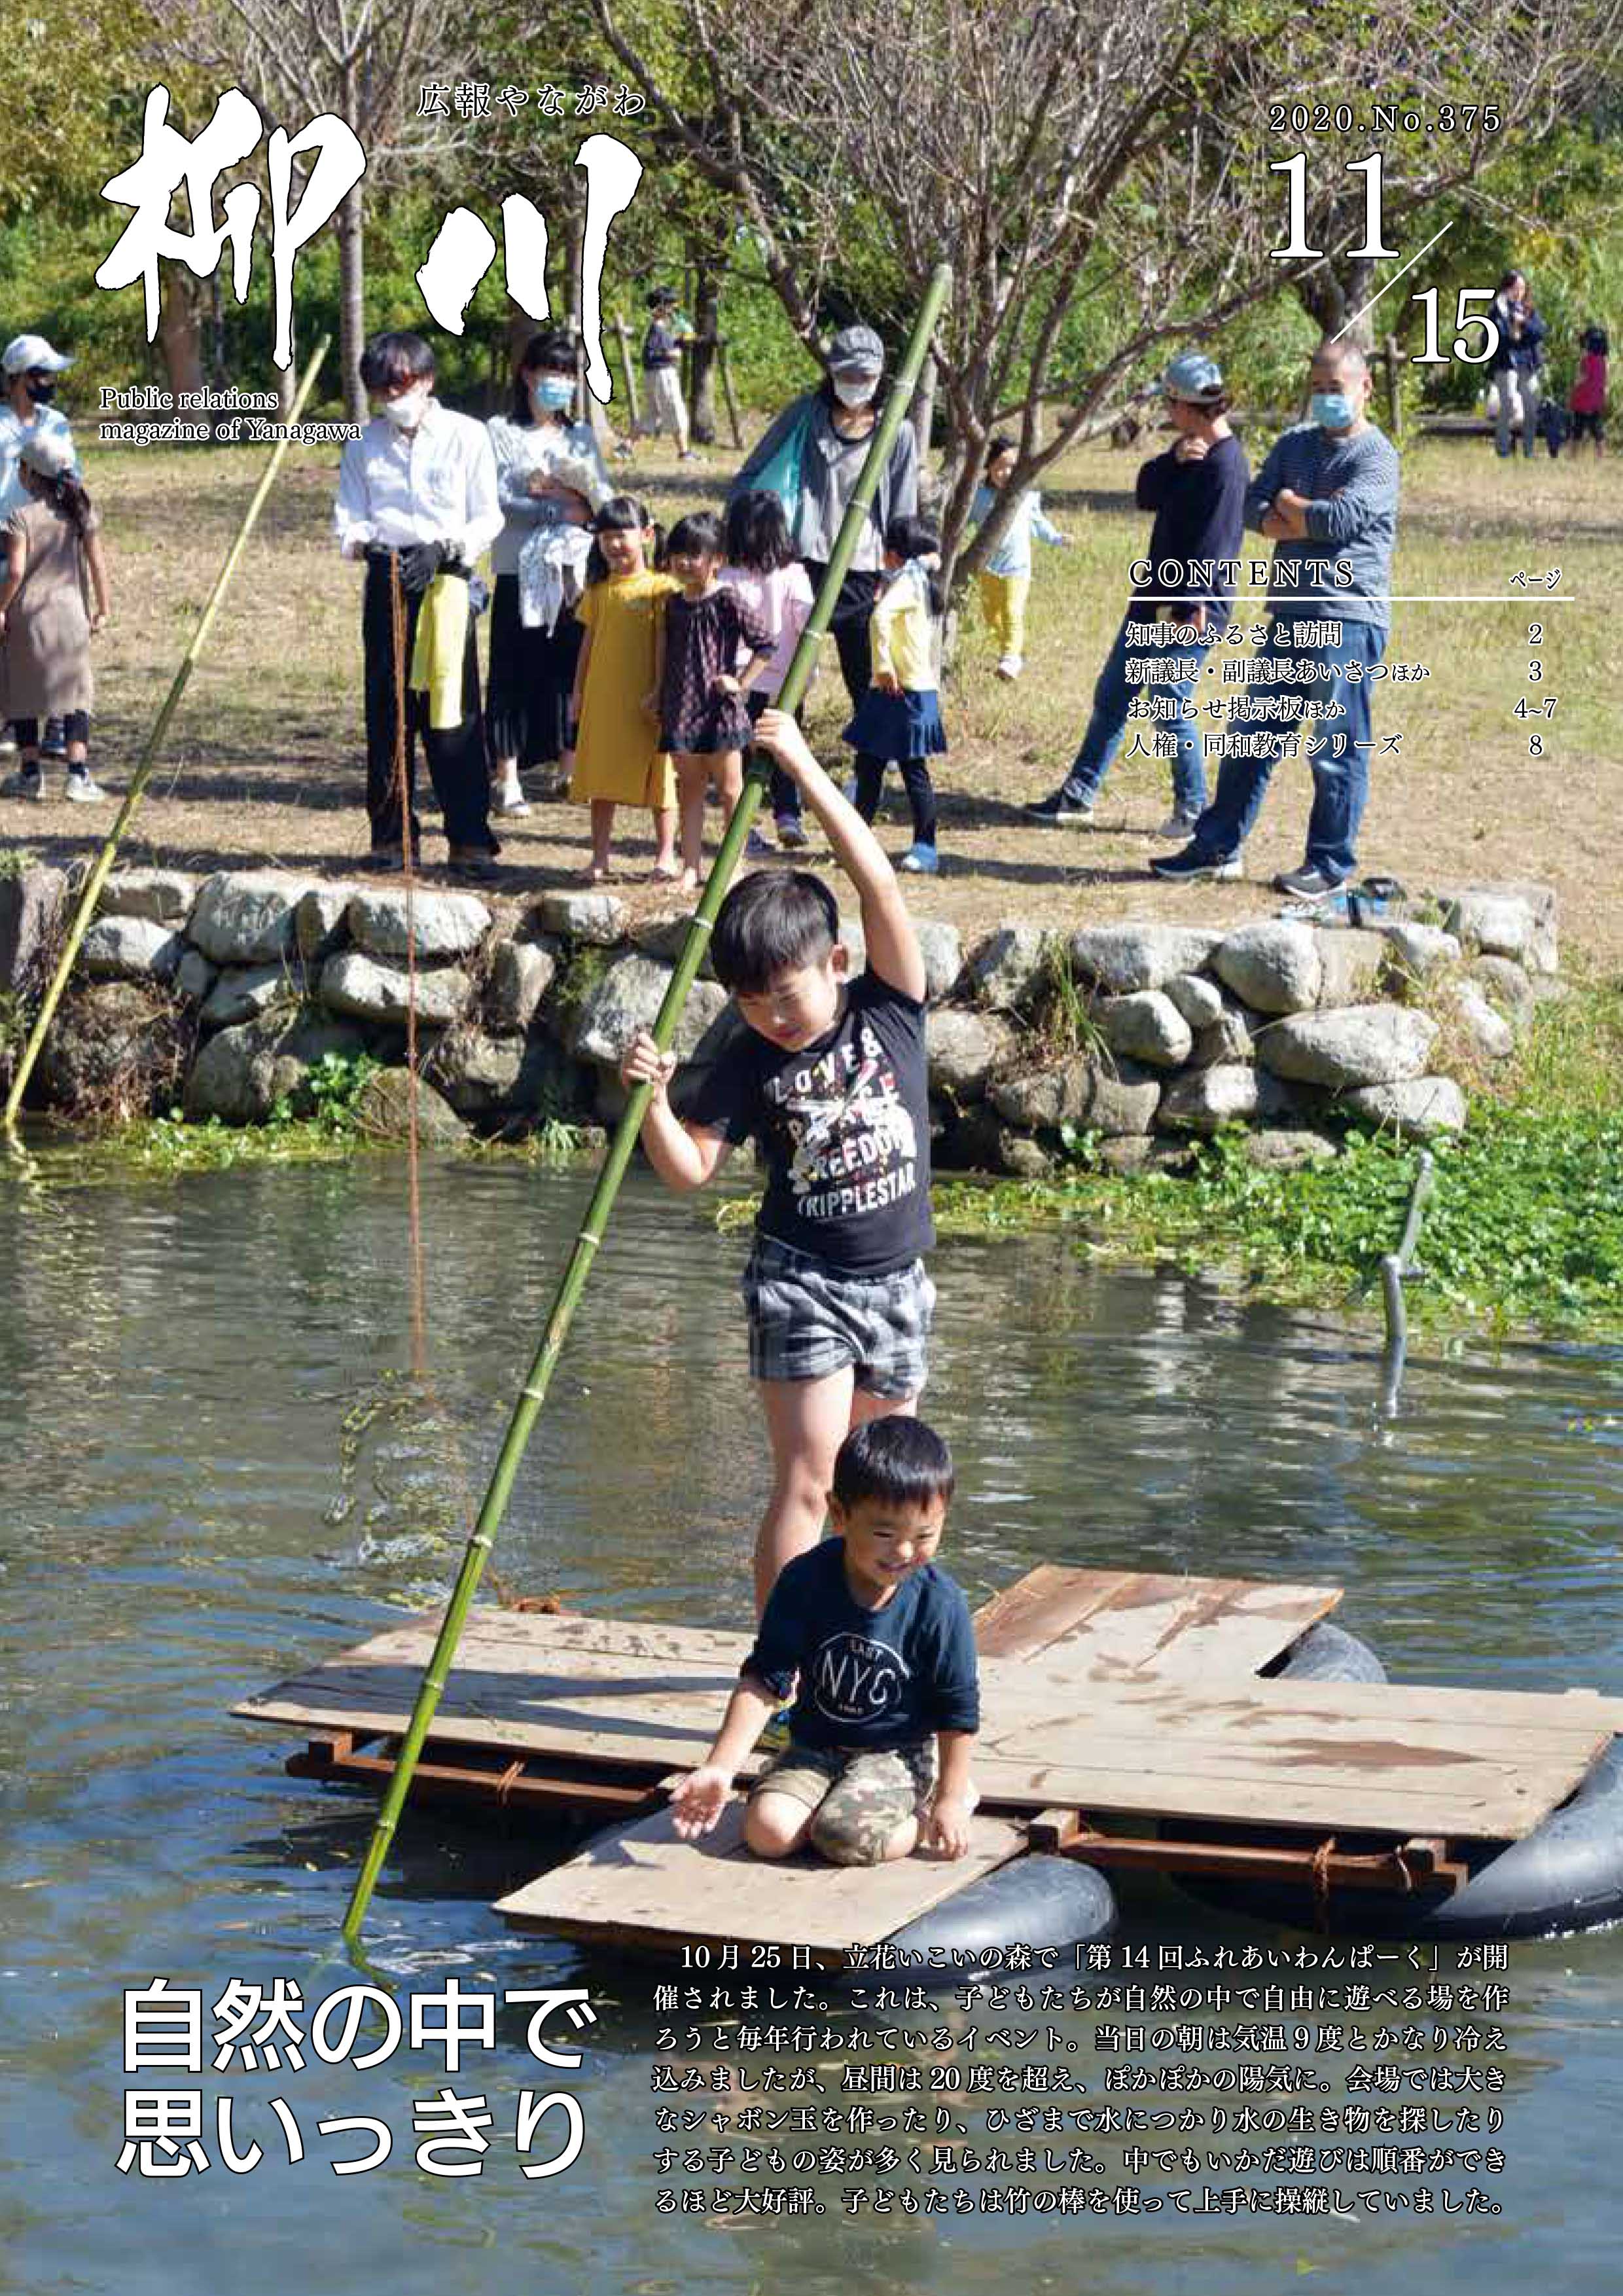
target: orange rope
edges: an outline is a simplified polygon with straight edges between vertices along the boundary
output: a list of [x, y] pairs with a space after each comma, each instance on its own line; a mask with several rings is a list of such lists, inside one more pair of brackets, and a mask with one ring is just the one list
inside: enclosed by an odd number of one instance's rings
[[397, 554], [390, 552], [389, 570], [396, 715], [394, 762], [401, 828], [402, 866], [406, 896], [408, 990], [406, 1021], [408, 1201], [408, 1251], [414, 1374], [426, 1382], [425, 1283], [420, 1194], [417, 1037], [417, 982], [414, 939], [414, 862], [407, 769], [408, 748], [406, 671], [405, 655], [406, 610]]

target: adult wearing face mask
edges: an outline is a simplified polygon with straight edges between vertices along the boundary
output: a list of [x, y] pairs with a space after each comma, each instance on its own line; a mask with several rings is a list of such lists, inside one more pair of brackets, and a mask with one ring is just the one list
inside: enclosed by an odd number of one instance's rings
[[[829, 347], [824, 378], [815, 390], [796, 399], [775, 419], [734, 479], [727, 499], [760, 488], [776, 493], [784, 500], [791, 535], [816, 592], [820, 586], [878, 420], [884, 358], [881, 339], [868, 326], [856, 324], [839, 330]], [[868, 625], [882, 574], [885, 532], [893, 518], [916, 516], [918, 502], [917, 446], [913, 426], [903, 422], [880, 478], [858, 544], [837, 597], [831, 622], [842, 676], [854, 711], [868, 693], [871, 668]], [[798, 813], [799, 792], [791, 786], [783, 800]]]
[[505, 816], [529, 813], [518, 777], [521, 767], [554, 765], [567, 756], [569, 708], [584, 630], [575, 614], [591, 546], [590, 517], [612, 493], [590, 422], [572, 420], [578, 360], [576, 340], [567, 330], [554, 329], [531, 336], [516, 373], [511, 408], [488, 424], [504, 524], [492, 548], [493, 596], [488, 705], [494, 810]]
[[[0, 376], [4, 382], [4, 404], [0, 406], [0, 528], [31, 500], [21, 480], [19, 458], [23, 443], [30, 439], [56, 436], [66, 445], [68, 472], [76, 479], [79, 474], [68, 420], [53, 404], [59, 376], [72, 365], [72, 359], [57, 352], [43, 336], [27, 332], [12, 339], [0, 354]], [[61, 718], [48, 718], [44, 725], [43, 755], [58, 758], [65, 754], [64, 725]], [[4, 535], [0, 531], [0, 578], [4, 576], [5, 555]]]
[[[397, 768], [398, 676], [393, 602], [396, 578], [403, 594], [406, 808], [415, 780], [415, 737], [422, 736], [432, 785], [442, 809], [451, 867], [475, 879], [493, 878], [497, 845], [490, 829], [473, 618], [467, 590], [472, 569], [503, 527], [495, 460], [485, 425], [444, 408], [433, 395], [435, 362], [428, 344], [413, 332], [389, 332], [369, 340], [359, 362], [360, 377], [376, 411], [358, 437], [345, 444], [333, 525], [341, 553], [367, 564], [363, 612], [368, 808], [373, 865], [385, 867], [403, 858], [405, 833]], [[408, 824], [414, 854], [420, 827], [414, 813]]]
[[1274, 879], [1276, 889], [1305, 900], [1326, 897], [1355, 871], [1357, 834], [1367, 796], [1372, 737], [1369, 674], [1384, 655], [1389, 627], [1390, 570], [1399, 488], [1399, 460], [1391, 444], [1365, 417], [1371, 379], [1363, 353], [1350, 342], [1326, 340], [1312, 354], [1310, 421], [1287, 430], [1272, 448], [1246, 496], [1246, 523], [1275, 543], [1268, 585], [1268, 622], [1253, 680], [1259, 701], [1274, 713], [1224, 726], [1225, 750], [1215, 794], [1183, 851], [1151, 860], [1152, 873], [1169, 880], [1238, 876], [1243, 843], [1260, 808], [1275, 762], [1299, 732], [1315, 783], [1304, 864]]

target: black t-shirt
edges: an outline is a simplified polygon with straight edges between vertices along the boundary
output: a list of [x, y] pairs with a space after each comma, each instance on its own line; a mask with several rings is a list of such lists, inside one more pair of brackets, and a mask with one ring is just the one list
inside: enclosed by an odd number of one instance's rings
[[930, 1210], [930, 1136], [923, 1002], [908, 996], [869, 969], [849, 985], [840, 1016], [827, 1035], [803, 1050], [787, 1054], [747, 1027], [697, 1086], [684, 1110], [688, 1122], [719, 1131], [733, 1145], [754, 1136], [768, 1171], [757, 1230], [850, 1276], [873, 1277], [907, 1266], [935, 1241]]
[[645, 332], [642, 351], [642, 365], [645, 371], [676, 364], [679, 348], [679, 340], [675, 329], [662, 320], [656, 319], [650, 324]]
[[904, 1578], [886, 1604], [872, 1611], [855, 1601], [846, 1578], [842, 1538], [824, 1540], [784, 1566], [768, 1600], [754, 1645], [742, 1669], [782, 1699], [798, 1672], [799, 1688], [789, 1724], [793, 1739], [816, 1747], [861, 1747], [876, 1752], [912, 1744], [940, 1730], [976, 1733], [980, 1719], [973, 1628], [963, 1593], [949, 1573], [934, 1562], [922, 1565]]

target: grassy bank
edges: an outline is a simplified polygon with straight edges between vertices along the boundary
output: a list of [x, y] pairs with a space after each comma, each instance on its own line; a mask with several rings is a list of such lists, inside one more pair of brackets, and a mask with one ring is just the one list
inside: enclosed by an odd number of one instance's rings
[[[1623, 993], [1594, 988], [1544, 1009], [1508, 1071], [1474, 1095], [1468, 1131], [1433, 1148], [1438, 1175], [1422, 1234], [1410, 1310], [1418, 1322], [1502, 1335], [1518, 1328], [1623, 1338]], [[1079, 1228], [1085, 1252], [1117, 1261], [1169, 1260], [1191, 1269], [1221, 1270], [1238, 1285], [1284, 1300], [1349, 1309], [1373, 1303], [1376, 1263], [1398, 1244], [1418, 1165], [1418, 1151], [1385, 1136], [1353, 1136], [1335, 1162], [1288, 1172], [1258, 1168], [1246, 1161], [1242, 1135], [1229, 1134], [1201, 1147], [1191, 1172], [1121, 1177], [1090, 1169], [1090, 1143], [1078, 1142], [1076, 1170], [1055, 1181], [939, 1185], [935, 1209], [942, 1233], [991, 1233], [1054, 1222]]]

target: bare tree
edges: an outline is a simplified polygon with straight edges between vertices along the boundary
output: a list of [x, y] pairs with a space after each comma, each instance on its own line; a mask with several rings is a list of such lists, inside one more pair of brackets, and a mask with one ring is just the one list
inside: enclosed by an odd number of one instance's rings
[[[464, 75], [465, 13], [447, 53], [447, 18], [427, 0], [167, 0], [162, 9], [187, 60], [229, 72], [271, 124], [296, 132], [317, 115], [333, 112], [353, 129], [367, 156], [367, 172], [345, 197], [335, 216], [340, 253], [340, 362], [346, 413], [362, 420], [367, 406], [357, 369], [365, 336], [365, 225], [366, 195], [409, 179], [416, 184], [438, 176], [467, 129], [442, 117], [419, 117], [420, 89], [432, 80], [452, 86]], [[294, 360], [275, 379], [284, 404], [291, 402]]]
[[[1194, 0], [1042, 0], [1012, 14], [963, 0], [683, 0], [688, 50], [705, 82], [688, 102], [624, 28], [614, 0], [593, 0], [604, 39], [644, 89], [694, 165], [736, 198], [792, 325], [815, 342], [822, 279], [846, 256], [854, 217], [865, 235], [865, 268], [888, 284], [889, 308], [869, 315], [898, 329], [942, 253], [955, 263], [955, 294], [935, 342], [937, 385], [948, 437], [942, 480], [944, 555], [951, 565], [962, 540], [988, 435], [999, 419], [1019, 424], [1021, 458], [1004, 504], [967, 556], [966, 571], [995, 544], [1021, 488], [1102, 422], [1163, 340], [1195, 337], [1279, 284], [1254, 204], [1242, 198], [1234, 157], [1211, 130], [1212, 105], [1257, 57], [1239, 44], [1209, 65]], [[1109, 353], [1076, 374], [1068, 324], [1080, 299], [1106, 298], [1115, 321]], [[1042, 405], [1062, 389], [1069, 405], [1045, 438]]]
[[[1322, 318], [1348, 310], [1360, 277], [1330, 255], [1282, 263], [1283, 184], [1266, 166], [1291, 150], [1268, 116], [1281, 89], [1332, 90], [1365, 113], [1372, 86], [1430, 37], [1455, 42], [1428, 83], [1432, 106], [1447, 74], [1475, 73], [1485, 29], [1445, 0], [1383, 0], [1349, 18], [1332, 11], [1236, 12], [1210, 0], [1020, 0], [1009, 10], [956, 0], [669, 0], [664, 18], [639, 4], [635, 31], [621, 0], [591, 0], [602, 37], [693, 165], [736, 200], [792, 326], [815, 345], [821, 290], [832, 272], [868, 280], [872, 317], [898, 332], [942, 254], [955, 264], [954, 296], [934, 346], [947, 439], [942, 474], [944, 556], [957, 560], [986, 440], [995, 423], [1019, 430], [1020, 460], [1002, 504], [958, 563], [965, 575], [990, 553], [1022, 488], [1070, 447], [1111, 422], [1168, 347], [1205, 339], [1247, 306], [1293, 285]], [[1587, 26], [1612, 16], [1619, 0], [1546, 0], [1494, 26], [1496, 69], [1557, 84]], [[1407, 214], [1449, 187], [1469, 158], [1468, 141], [1454, 155], [1394, 177]], [[1517, 119], [1546, 114], [1555, 94], [1514, 102]], [[1327, 251], [1357, 245], [1339, 217]], [[1045, 432], [1043, 406], [1058, 398], [1062, 411]]]

